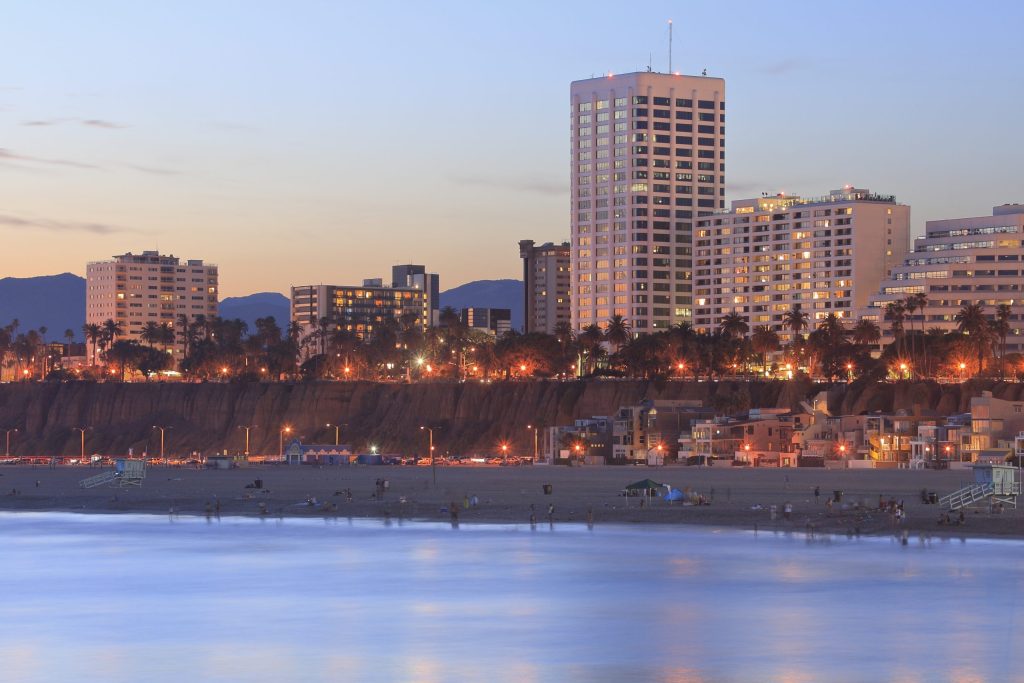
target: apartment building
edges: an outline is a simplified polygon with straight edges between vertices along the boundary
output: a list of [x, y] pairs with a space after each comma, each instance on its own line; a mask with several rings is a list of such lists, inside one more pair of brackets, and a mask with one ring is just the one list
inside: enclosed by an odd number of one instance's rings
[[822, 197], [810, 198], [782, 194], [732, 202], [730, 210], [697, 220], [694, 247], [694, 327], [700, 331], [714, 331], [726, 315], [737, 313], [745, 318], [751, 330], [764, 324], [778, 331], [783, 342], [790, 341], [791, 333], [783, 326], [784, 314], [797, 304], [808, 314], [812, 325], [831, 313], [848, 320], [869, 301], [892, 267], [902, 262], [909, 249], [910, 207], [897, 203], [894, 197], [847, 186]]
[[[115, 256], [111, 260], [88, 263], [86, 269], [86, 324], [102, 324], [107, 320], [114, 320], [122, 325], [122, 339], [139, 341], [145, 324], [151, 322], [173, 328], [179, 315], [184, 315], [193, 320], [200, 315], [210, 318], [218, 315], [218, 266], [198, 260], [182, 260], [172, 255], [161, 255], [156, 251], [144, 251], [140, 254], [127, 253]], [[176, 334], [176, 341], [170, 349], [180, 358], [184, 351], [180, 336]], [[87, 356], [93, 355], [92, 344], [88, 343]]]
[[326, 318], [334, 329], [340, 328], [353, 332], [361, 339], [369, 338], [388, 321], [399, 323], [408, 322], [426, 329], [431, 318], [428, 293], [422, 289], [414, 287], [387, 287], [380, 278], [364, 280], [362, 286], [316, 285], [292, 286], [291, 291], [291, 319], [303, 327], [304, 334], [311, 333], [321, 319]]
[[511, 330], [511, 310], [506, 308], [467, 307], [460, 310], [460, 318], [463, 324], [470, 328], [484, 330], [498, 338]]
[[871, 297], [862, 315], [879, 323], [883, 331], [883, 343], [892, 342], [891, 329], [886, 323], [884, 309], [889, 302], [903, 300], [909, 295], [923, 293], [928, 301], [923, 311], [907, 314], [905, 326], [913, 325], [952, 331], [957, 329], [956, 314], [967, 304], [981, 304], [991, 318], [999, 304], [1007, 304], [1011, 306], [1010, 329], [1006, 346], [1008, 352], [1024, 352], [1024, 302], [1022, 298], [1024, 259], [1024, 204], [1008, 204], [993, 208], [992, 216], [927, 221], [924, 237], [915, 239], [913, 252], [900, 261]]
[[521, 240], [518, 245], [523, 262], [525, 333], [537, 332], [554, 335], [556, 325], [561, 322], [570, 323], [570, 246], [568, 242], [559, 244], [547, 243], [537, 246], [533, 240]]
[[613, 314], [625, 317], [636, 334], [656, 331], [693, 318], [692, 257], [694, 220], [724, 207], [725, 179], [725, 81], [719, 78], [644, 72], [618, 74], [572, 82], [570, 87], [571, 165], [571, 324], [577, 331], [591, 324], [604, 325]]
[[428, 326], [439, 326], [440, 298], [439, 275], [435, 273], [428, 273], [424, 265], [405, 264], [392, 266], [392, 288], [406, 288], [419, 289], [425, 293], [427, 308], [429, 312]]

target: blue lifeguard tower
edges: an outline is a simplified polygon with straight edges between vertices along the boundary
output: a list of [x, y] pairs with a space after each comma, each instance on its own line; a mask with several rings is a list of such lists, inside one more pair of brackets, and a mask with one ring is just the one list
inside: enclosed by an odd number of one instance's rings
[[940, 505], [947, 506], [953, 511], [987, 500], [991, 503], [1001, 503], [1015, 509], [1017, 497], [1021, 492], [1020, 468], [1009, 464], [976, 464], [971, 466], [974, 471], [975, 482], [939, 499]]

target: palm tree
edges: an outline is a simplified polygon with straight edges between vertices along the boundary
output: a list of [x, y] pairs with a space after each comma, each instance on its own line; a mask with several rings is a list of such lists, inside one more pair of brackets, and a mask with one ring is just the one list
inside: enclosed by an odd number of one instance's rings
[[74, 338], [74, 333], [72, 329], [69, 328], [64, 331], [64, 337], [66, 341], [64, 353], [62, 354], [62, 358], [65, 357], [70, 356], [70, 347], [73, 342]]
[[120, 321], [116, 321], [112, 319], [108, 319], [101, 324], [104, 335], [109, 343], [116, 340], [124, 331], [123, 325]]
[[794, 337], [794, 343], [801, 338], [801, 334], [809, 325], [809, 315], [803, 311], [800, 303], [794, 303], [789, 311], [784, 314], [782, 322], [784, 328], [790, 331]]
[[590, 324], [583, 329], [577, 337], [577, 341], [580, 347], [580, 374], [586, 374], [586, 369], [583, 363], [583, 356], [587, 356], [587, 365], [589, 365], [604, 338], [604, 335], [600, 327], [596, 324]]
[[91, 366], [96, 366], [97, 351], [100, 340], [103, 335], [103, 329], [99, 324], [93, 323], [88, 323], [82, 326], [83, 334], [92, 347], [92, 355]]
[[1004, 379], [1004, 363], [1006, 343], [1006, 339], [1011, 329], [1009, 321], [1011, 317], [1011, 308], [1009, 304], [1004, 303], [997, 306], [995, 319], [991, 322], [991, 330], [994, 338], [998, 339], [1000, 347], [999, 361], [1000, 373], [1000, 379]]
[[162, 337], [161, 326], [154, 321], [148, 321], [144, 324], [140, 334], [140, 339], [151, 348], [153, 348], [155, 344], [159, 342]]
[[890, 321], [892, 334], [897, 348], [897, 354], [903, 356], [903, 328], [906, 312], [904, 302], [900, 301], [892, 301], [887, 304], [885, 308], [885, 319]]
[[903, 305], [909, 320], [911, 348], [910, 353], [910, 357], [916, 365], [916, 341], [913, 327], [914, 314], [918, 309], [918, 302], [915, 295], [908, 295], [904, 300]]
[[985, 314], [983, 305], [979, 303], [970, 303], [964, 305], [960, 311], [955, 315], [954, 319], [960, 332], [970, 337], [977, 350], [978, 366], [978, 372], [981, 373], [983, 369], [985, 347], [988, 341], [988, 335], [989, 329], [988, 320]]
[[615, 347], [616, 352], [631, 339], [631, 329], [627, 321], [620, 314], [615, 314], [607, 322], [604, 332], [604, 337], [611, 345]]
[[733, 339], [745, 337], [749, 330], [749, 326], [744, 316], [734, 312], [726, 315], [722, 318], [719, 324], [719, 329], [722, 334], [728, 338]]
[[768, 369], [767, 356], [779, 349], [779, 335], [767, 325], [763, 325], [756, 328], [751, 338], [751, 345], [754, 351], [760, 354], [765, 374], [768, 375]]
[[881, 337], [881, 332], [879, 327], [874, 321], [866, 319], [860, 319], [853, 327], [851, 332], [853, 341], [859, 346], [866, 347], [873, 345], [878, 342]]

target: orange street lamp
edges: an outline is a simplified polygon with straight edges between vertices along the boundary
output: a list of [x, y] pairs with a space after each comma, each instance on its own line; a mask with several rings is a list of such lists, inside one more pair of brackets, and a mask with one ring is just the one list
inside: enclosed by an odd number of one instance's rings
[[285, 434], [289, 434], [292, 432], [292, 428], [289, 426], [284, 426], [279, 432], [279, 437], [280, 441], [279, 446], [279, 457], [283, 459], [283, 446]]
[[158, 429], [160, 432], [160, 458], [162, 462], [164, 459], [165, 431], [172, 428], [168, 426], [162, 426], [154, 425], [152, 429]]
[[507, 460], [508, 450], [509, 450], [509, 446], [507, 442], [501, 442], [500, 446], [502, 453], [503, 460]]
[[335, 444], [337, 447], [340, 443], [340, 426], [348, 426], [347, 423], [335, 424], [327, 423], [326, 426], [328, 428], [334, 428], [335, 432]]
[[538, 436], [540, 425], [527, 425], [527, 429], [533, 430], [534, 434], [534, 456], [533, 460], [535, 464], [538, 461], [539, 457], [539, 434]]
[[72, 431], [76, 431], [80, 432], [80, 462], [84, 462], [85, 458], [85, 453], [84, 438], [85, 432], [89, 427], [74, 427]]
[[428, 443], [433, 484], [436, 489], [436, 474], [433, 439], [433, 434], [434, 428], [425, 426], [421, 426], [419, 430], [428, 432]]

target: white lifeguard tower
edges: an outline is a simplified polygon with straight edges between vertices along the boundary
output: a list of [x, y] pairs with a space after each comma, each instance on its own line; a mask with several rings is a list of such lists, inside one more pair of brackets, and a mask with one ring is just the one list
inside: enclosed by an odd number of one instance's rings
[[940, 505], [947, 506], [952, 510], [960, 509], [985, 500], [994, 503], [1000, 503], [1016, 509], [1016, 500], [1021, 491], [1020, 468], [1009, 464], [972, 464], [975, 477], [975, 482], [943, 497], [939, 501]]
[[144, 460], [138, 460], [118, 459], [113, 470], [109, 470], [82, 480], [79, 483], [80, 488], [91, 488], [106, 484], [114, 485], [124, 488], [130, 486], [141, 486], [146, 474], [146, 464]]

